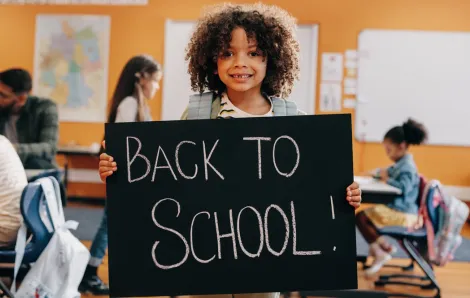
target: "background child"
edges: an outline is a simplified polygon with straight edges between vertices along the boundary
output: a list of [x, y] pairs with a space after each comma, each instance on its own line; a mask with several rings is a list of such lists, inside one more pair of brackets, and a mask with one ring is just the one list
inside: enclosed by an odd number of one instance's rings
[[383, 265], [391, 259], [391, 254], [395, 252], [396, 248], [390, 245], [384, 237], [379, 237], [376, 228], [381, 228], [385, 226], [399, 226], [410, 227], [417, 223], [418, 219], [418, 197], [420, 180], [417, 168], [412, 156], [408, 151], [410, 145], [418, 145], [424, 142], [427, 137], [427, 133], [423, 125], [411, 119], [410, 119], [402, 125], [391, 128], [384, 136], [383, 144], [387, 155], [395, 164], [385, 169], [381, 169], [377, 172], [377, 176], [381, 180], [401, 190], [402, 194], [395, 198], [393, 202], [387, 205], [378, 205], [367, 209], [358, 213], [356, 218], [357, 226], [368, 243], [371, 244], [369, 254], [375, 258], [371, 267], [366, 270], [366, 274], [370, 275], [378, 272]]
[[[213, 92], [213, 110], [215, 107], [215, 118], [221, 119], [251, 117], [269, 117], [273, 116], [272, 96], [287, 98], [292, 89], [294, 80], [298, 78], [299, 72], [298, 56], [299, 46], [295, 37], [296, 33], [295, 19], [285, 11], [277, 7], [260, 4], [252, 5], [238, 5], [225, 4], [212, 7], [199, 21], [188, 46], [186, 59], [189, 60], [189, 71], [193, 90], [202, 93], [206, 90]], [[99, 173], [103, 181], [116, 170], [112, 157], [104, 153], [100, 157]], [[346, 198], [352, 206], [359, 207], [361, 198], [360, 190], [356, 182], [347, 188]], [[279, 293], [234, 295], [238, 297], [278, 297]], [[182, 117], [183, 121], [189, 116], [186, 110]], [[232, 298], [233, 294], [222, 296]]]
[[[151, 100], [159, 89], [159, 82], [162, 77], [162, 67], [151, 56], [145, 55], [140, 55], [134, 57], [129, 60], [123, 69], [120, 76], [111, 101], [111, 107], [108, 118], [108, 123], [120, 122], [151, 121], [152, 119], [146, 100]], [[110, 292], [108, 286], [103, 283], [97, 274], [97, 268], [101, 264], [104, 257], [108, 242], [107, 227], [107, 208], [105, 207], [103, 216], [98, 230], [92, 243], [90, 251], [91, 257], [83, 278], [79, 288], [80, 292], [90, 292], [96, 295], [106, 295]], [[113, 167], [117, 169], [114, 162]]]

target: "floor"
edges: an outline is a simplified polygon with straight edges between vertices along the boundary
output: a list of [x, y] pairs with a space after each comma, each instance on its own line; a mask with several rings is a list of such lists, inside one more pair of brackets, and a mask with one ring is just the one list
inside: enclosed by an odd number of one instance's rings
[[[436, 275], [442, 291], [441, 297], [452, 298], [466, 298], [470, 297], [470, 285], [469, 281], [470, 271], [470, 262], [452, 262], [441, 268], [436, 268]], [[434, 291], [417, 289], [416, 287], [402, 286], [388, 286], [384, 288], [376, 288], [374, 284], [374, 279], [367, 279], [364, 275], [360, 264], [358, 264], [358, 281], [359, 289], [370, 290], [385, 290], [389, 292], [403, 292], [411, 294], [412, 293], [422, 295], [434, 295]], [[108, 281], [108, 267], [107, 265], [108, 259], [106, 255], [103, 265], [99, 269], [99, 276], [107, 283]], [[396, 268], [383, 268], [380, 274], [388, 274], [401, 273]], [[463, 229], [462, 236], [470, 238], [470, 223], [467, 223]], [[409, 263], [409, 260], [395, 259], [389, 262], [390, 264], [405, 265]], [[108, 296], [81, 295], [85, 297], [103, 298]], [[416, 274], [421, 275], [420, 269], [415, 269], [415, 271], [407, 274]], [[88, 247], [92, 244], [89, 240], [82, 242]], [[94, 208], [94, 206], [89, 207]]]
[[[436, 275], [442, 291], [441, 297], [456, 298], [466, 298], [470, 297], [470, 285], [469, 281], [470, 271], [470, 263], [455, 262], [447, 264], [444, 268], [436, 268]], [[433, 295], [434, 291], [416, 289], [416, 287], [404, 286], [388, 286], [384, 288], [376, 288], [374, 284], [374, 279], [367, 279], [364, 275], [360, 265], [358, 265], [358, 279], [359, 289], [366, 289], [371, 290], [375, 289], [380, 290], [385, 290], [391, 292], [398, 292], [411, 293], [423, 295]], [[107, 282], [108, 281], [107, 260], [107, 256], [99, 270], [99, 274], [102, 279]], [[389, 274], [400, 273], [397, 268], [383, 268], [380, 274]], [[409, 260], [398, 259], [390, 261], [390, 264], [408, 265]], [[470, 223], [467, 223], [463, 230], [462, 236], [470, 238]], [[407, 274], [421, 274], [420, 269], [415, 269], [415, 271]], [[100, 296], [82, 295], [82, 297], [108, 297], [106, 296]], [[88, 242], [83, 243], [88, 246], [92, 243]]]

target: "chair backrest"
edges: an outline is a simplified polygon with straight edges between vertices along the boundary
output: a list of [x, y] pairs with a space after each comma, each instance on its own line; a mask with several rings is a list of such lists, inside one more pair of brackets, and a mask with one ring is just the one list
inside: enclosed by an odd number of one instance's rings
[[418, 209], [421, 203], [422, 197], [424, 193], [425, 187], [426, 189], [427, 180], [423, 175], [419, 175], [419, 190], [417, 200]]
[[38, 174], [28, 179], [28, 182], [33, 182], [45, 177], [53, 177], [59, 182], [61, 198], [62, 200], [62, 206], [65, 207], [66, 205], [66, 191], [65, 186], [60, 182], [62, 181], [65, 174], [62, 170], [58, 169], [48, 169], [50, 170], [45, 170]]
[[50, 214], [47, 205], [46, 198], [40, 183], [35, 181], [28, 184], [23, 191], [21, 201], [21, 212], [28, 231], [32, 237], [31, 241], [26, 246], [23, 262], [28, 263], [35, 262], [49, 242], [53, 234], [53, 227]]
[[[50, 213], [44, 192], [40, 182], [36, 181], [27, 184], [22, 193], [20, 204], [20, 208], [21, 212], [27, 232], [31, 239], [27, 243], [24, 249], [24, 255], [21, 262], [26, 264], [36, 262], [39, 257], [48, 244], [53, 235], [54, 230]], [[16, 255], [15, 246], [12, 249], [0, 250], [0, 262], [5, 263], [15, 263]], [[58, 183], [56, 183], [54, 187], [58, 187]]]
[[439, 190], [440, 185], [436, 181], [432, 181], [426, 184], [426, 187], [422, 194], [427, 196], [423, 198], [422, 204], [426, 204], [421, 208], [426, 208], [428, 216], [431, 222], [434, 234], [437, 234], [440, 226], [440, 215], [439, 217], [441, 205], [437, 203], [439, 203], [440, 198], [441, 194]]
[[52, 176], [53, 177], [58, 181], [61, 181], [62, 179], [63, 173], [61, 170], [55, 169], [51, 169], [49, 170], [45, 170], [38, 174], [28, 179], [28, 182], [33, 182], [41, 178], [46, 177]]

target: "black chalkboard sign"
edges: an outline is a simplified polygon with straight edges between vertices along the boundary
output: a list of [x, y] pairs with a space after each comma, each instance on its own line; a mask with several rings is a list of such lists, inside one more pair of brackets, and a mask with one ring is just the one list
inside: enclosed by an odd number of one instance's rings
[[152, 296], [276, 292], [280, 291], [357, 289], [356, 251], [354, 209], [346, 200], [346, 189], [353, 181], [351, 116], [344, 115], [330, 115], [214, 120], [167, 121], [158, 122], [106, 124], [107, 152], [114, 157], [118, 165], [118, 171], [107, 180], [107, 190], [109, 247], [109, 272], [111, 296]]

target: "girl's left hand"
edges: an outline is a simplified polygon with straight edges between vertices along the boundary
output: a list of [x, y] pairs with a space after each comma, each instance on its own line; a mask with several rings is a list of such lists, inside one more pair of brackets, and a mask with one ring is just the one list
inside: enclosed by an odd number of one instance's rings
[[361, 194], [361, 190], [357, 182], [353, 182], [347, 189], [347, 196], [346, 198], [350, 205], [351, 205], [356, 209], [360, 206], [362, 199]]

